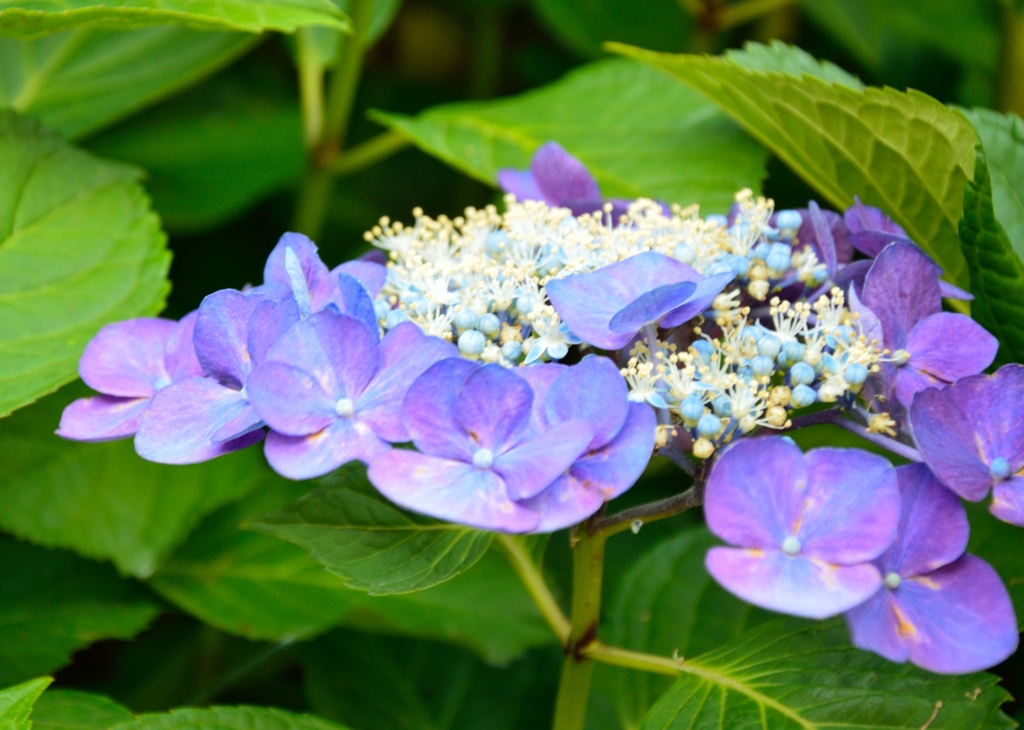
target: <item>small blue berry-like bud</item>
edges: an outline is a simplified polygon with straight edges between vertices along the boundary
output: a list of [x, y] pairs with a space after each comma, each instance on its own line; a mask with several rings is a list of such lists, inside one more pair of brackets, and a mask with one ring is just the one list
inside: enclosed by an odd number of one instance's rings
[[678, 260], [689, 265], [693, 263], [695, 259], [695, 253], [691, 247], [684, 243], [680, 243], [675, 248], [673, 252], [673, 257]]
[[798, 362], [790, 368], [790, 383], [795, 386], [798, 385], [810, 385], [814, 380], [816, 375], [813, 368], [805, 362]]
[[536, 297], [530, 294], [526, 294], [516, 297], [515, 304], [516, 309], [520, 315], [524, 315], [530, 313], [536, 305], [537, 301]]
[[734, 255], [728, 258], [728, 263], [730, 266], [732, 271], [739, 277], [745, 277], [749, 272], [749, 260], [745, 257]]
[[722, 422], [720, 418], [711, 414], [705, 414], [698, 420], [696, 428], [699, 436], [706, 438], [712, 438], [718, 435], [722, 429]]
[[391, 311], [391, 304], [386, 300], [377, 300], [374, 304], [375, 317], [379, 321], [385, 319]]
[[523, 350], [520, 342], [516, 341], [511, 341], [502, 346], [501, 351], [502, 355], [509, 361], [516, 362], [520, 359]]
[[790, 342], [785, 345], [785, 355], [788, 362], [793, 363], [802, 361], [806, 352], [806, 347], [804, 344], [797, 342]]
[[998, 457], [992, 460], [990, 467], [990, 472], [994, 479], [1002, 481], [1010, 477], [1011, 471], [1011, 466], [1008, 460], [1003, 457]]
[[713, 215], [708, 215], [705, 219], [708, 223], [712, 223], [716, 225], [727, 226], [728, 222], [727, 217], [719, 214], [711, 214]]
[[852, 329], [845, 325], [841, 325], [836, 327], [832, 334], [835, 339], [847, 345], [849, 345], [854, 334]]
[[845, 368], [843, 374], [845, 380], [851, 385], [857, 386], [863, 384], [866, 380], [868, 376], [868, 371], [867, 367], [860, 363], [850, 363]]
[[479, 317], [476, 323], [476, 329], [483, 333], [486, 337], [495, 337], [500, 331], [501, 323], [497, 316], [491, 313], [487, 313]]
[[713, 399], [711, 406], [716, 416], [723, 417], [731, 417], [732, 411], [730, 399], [724, 395], [720, 395]]
[[753, 258], [763, 261], [768, 257], [772, 248], [770, 244], [762, 242], [754, 246], [751, 254]]
[[714, 352], [714, 346], [706, 340], [698, 339], [691, 344], [691, 346], [702, 360], [706, 362], [709, 362]]
[[546, 354], [553, 360], [559, 360], [565, 357], [568, 352], [568, 347], [566, 343], [560, 342], [556, 342], [546, 347]]
[[790, 556], [794, 556], [800, 553], [802, 546], [801, 542], [795, 535], [786, 537], [781, 546], [783, 552]]
[[765, 335], [757, 342], [758, 353], [763, 356], [773, 359], [777, 357], [782, 347], [781, 341], [775, 335]]
[[482, 333], [476, 330], [467, 330], [460, 335], [458, 339], [458, 349], [462, 354], [470, 356], [478, 356], [483, 352], [487, 339]]
[[408, 317], [403, 310], [395, 309], [387, 314], [385, 322], [388, 329], [392, 329], [402, 323], [408, 321]]
[[733, 269], [730, 263], [725, 260], [718, 260], [709, 265], [704, 272], [706, 276], [710, 276], [718, 274], [729, 273], [733, 273]]
[[679, 408], [680, 414], [684, 421], [689, 424], [695, 424], [704, 414], [704, 405], [701, 399], [695, 395], [690, 395], [681, 402]]
[[819, 285], [824, 284], [829, 278], [829, 273], [827, 269], [819, 269], [814, 272], [814, 284]]
[[456, 328], [460, 333], [473, 328], [477, 320], [477, 316], [472, 310], [463, 309], [456, 313], [453, 322]]
[[775, 364], [774, 359], [763, 355], [753, 357], [750, 364], [752, 372], [755, 377], [762, 378], [769, 377], [775, 372]]
[[485, 239], [484, 246], [487, 253], [493, 257], [503, 260], [507, 257], [508, 248], [510, 243], [510, 237], [503, 231], [498, 230], [489, 233]]
[[493, 464], [494, 458], [493, 450], [485, 448], [480, 448], [474, 452], [472, 459], [474, 466], [482, 470], [490, 469]]
[[423, 297], [418, 297], [411, 301], [408, 306], [410, 310], [421, 316], [426, 316], [430, 310], [430, 303]]
[[776, 213], [775, 223], [778, 228], [783, 231], [792, 231], [793, 235], [801, 226], [803, 222], [801, 214], [795, 210], [783, 210]]
[[791, 264], [792, 252], [790, 247], [785, 244], [773, 244], [770, 252], [765, 261], [766, 266], [771, 270], [777, 272], [783, 272], [789, 269]]
[[791, 394], [791, 404], [796, 408], [804, 408], [814, 404], [817, 400], [817, 393], [807, 384], [801, 384], [794, 387]]
[[901, 576], [895, 572], [890, 572], [885, 575], [883, 583], [891, 590], [894, 590], [898, 588], [902, 582]]

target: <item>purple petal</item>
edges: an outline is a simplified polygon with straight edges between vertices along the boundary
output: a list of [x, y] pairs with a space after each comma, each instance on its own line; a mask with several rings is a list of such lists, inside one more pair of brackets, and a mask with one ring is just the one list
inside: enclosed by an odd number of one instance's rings
[[281, 238], [268, 258], [264, 270], [264, 283], [273, 285], [288, 292], [293, 292], [293, 283], [286, 268], [286, 249], [291, 248], [299, 263], [306, 287], [309, 293], [313, 312], [319, 311], [329, 304], [337, 301], [337, 286], [336, 281], [320, 258], [315, 244], [307, 237], [298, 233], [285, 233]]
[[686, 281], [699, 282], [705, 279], [701, 274], [691, 267], [671, 257], [652, 251], [635, 255], [597, 270], [623, 283], [630, 293], [630, 301], [658, 287]]
[[506, 168], [498, 171], [497, 176], [499, 186], [507, 193], [511, 193], [520, 201], [534, 200], [543, 201], [544, 197], [537, 185], [532, 172], [528, 170], [523, 171]]
[[402, 408], [404, 425], [412, 441], [421, 452], [440, 457], [470, 461], [475, 450], [475, 446], [456, 419], [457, 405], [460, 391], [472, 373], [479, 368], [477, 364], [461, 358], [439, 360], [413, 382], [404, 398]]
[[832, 234], [832, 229], [830, 221], [821, 210], [816, 202], [812, 200], [809, 204], [808, 211], [808, 221], [817, 249], [822, 261], [826, 265], [830, 278], [836, 276], [838, 260], [835, 240]]
[[62, 413], [57, 435], [67, 439], [89, 442], [98, 442], [124, 438], [134, 435], [137, 430], [142, 417], [150, 402], [150, 397], [136, 398], [127, 398], [100, 395], [76, 400], [67, 406]]
[[267, 360], [292, 366], [311, 375], [321, 388], [335, 400], [348, 398], [354, 401], [359, 398], [378, 368], [379, 357], [376, 333], [371, 333], [361, 321], [325, 309], [310, 316], [291, 327], [279, 341], [267, 352]]
[[345, 274], [354, 278], [360, 283], [372, 299], [376, 297], [385, 284], [387, 276], [387, 268], [380, 263], [363, 260], [354, 260], [343, 263], [331, 271], [331, 275]]
[[885, 334], [884, 345], [892, 351], [903, 348], [911, 331], [916, 324], [931, 315], [941, 311], [941, 296], [938, 285], [938, 278], [941, 271], [928, 256], [913, 244], [905, 243], [894, 243], [886, 247], [874, 262], [864, 282], [863, 303], [877, 316], [883, 327]]
[[290, 327], [299, 321], [300, 317], [298, 305], [292, 297], [279, 301], [265, 300], [258, 303], [254, 309], [248, 324], [247, 349], [252, 362], [255, 366], [263, 362], [269, 349], [280, 340]]
[[821, 619], [841, 613], [865, 601], [882, 586], [881, 577], [874, 566], [866, 563], [850, 566], [839, 566], [801, 555], [791, 556], [776, 550], [766, 551], [716, 547], [710, 550], [706, 559], [707, 570], [723, 587], [749, 603], [771, 610], [812, 619]]
[[[534, 395], [529, 423], [527, 429], [523, 434], [523, 438], [532, 438], [547, 430], [550, 425], [547, 410], [547, 401], [550, 390], [556, 379], [564, 372], [568, 371], [569, 367], [555, 363], [538, 363], [527, 367], [519, 368], [515, 374], [527, 381], [533, 391]], [[577, 416], [568, 416], [566, 421]]]
[[965, 301], [973, 301], [975, 297], [969, 292], [941, 279], [939, 285], [941, 294], [944, 299], [953, 299]]
[[345, 273], [339, 273], [337, 277], [338, 285], [338, 293], [336, 300], [340, 312], [360, 321], [375, 335], [379, 335], [379, 329], [372, 299], [361, 283], [353, 277]]
[[194, 310], [182, 318], [166, 343], [164, 356], [165, 368], [171, 382], [176, 382], [187, 378], [204, 376], [204, 372], [195, 353], [194, 342], [194, 329], [198, 314], [198, 310]]
[[628, 287], [611, 276], [599, 270], [585, 274], [577, 274], [548, 282], [545, 287], [549, 300], [562, 320], [577, 337], [590, 344], [608, 350], [620, 349], [632, 339], [633, 333], [620, 334], [612, 331], [608, 326], [612, 318], [633, 300]]
[[1024, 476], [1014, 476], [1006, 480], [997, 482], [993, 490], [993, 499], [990, 509], [991, 513], [999, 519], [1014, 525], [1024, 527]]
[[232, 441], [220, 442], [214, 440], [214, 435], [226, 424], [237, 419], [245, 420], [244, 414], [252, 409], [243, 394], [207, 378], [193, 378], [178, 382], [159, 391], [143, 417], [135, 439], [136, 451], [146, 460], [171, 464], [185, 464], [202, 462], [255, 443], [264, 437], [261, 430], [253, 430]]
[[[912, 402], [914, 394], [928, 387], [940, 387], [956, 381], [962, 378], [983, 372], [994, 361], [999, 345], [998, 340], [972, 319], [962, 314], [941, 312], [927, 317], [916, 325], [910, 333], [905, 346], [911, 357], [904, 367], [899, 370], [896, 395], [906, 407]], [[911, 374], [906, 371], [917, 371], [919, 378], [903, 376]]]
[[494, 461], [493, 469], [505, 480], [507, 495], [514, 500], [526, 499], [537, 495], [568, 469], [586, 450], [593, 436], [593, 429], [586, 421], [575, 420], [565, 422], [552, 427], [542, 436], [520, 444], [500, 455]]
[[303, 436], [288, 436], [271, 430], [265, 444], [265, 454], [272, 468], [284, 477], [299, 480], [322, 476], [350, 461], [359, 460], [366, 463], [390, 451], [390, 446], [375, 435], [371, 429], [356, 418], [350, 419], [338, 419], [331, 425], [315, 433]]
[[529, 532], [538, 524], [538, 515], [507, 498], [503, 480], [492, 470], [479, 469], [464, 462], [444, 459], [404, 450], [394, 450], [388, 454], [373, 461], [368, 471], [368, 478], [382, 494], [395, 503], [408, 509], [437, 518], [483, 529], [507, 532]]
[[544, 200], [553, 205], [560, 206], [571, 200], [590, 200], [602, 198], [599, 185], [583, 164], [569, 153], [556, 142], [544, 143], [536, 152], [532, 160], [530, 169], [536, 185]]
[[900, 494], [895, 470], [885, 458], [856, 449], [819, 448], [805, 454], [809, 481], [803, 494], [799, 528], [795, 532], [807, 555], [833, 563], [848, 565], [878, 558], [891, 544], [896, 536], [900, 512]]
[[977, 435], [977, 440], [987, 465], [1000, 456], [1011, 463], [1011, 472], [1015, 473], [1024, 467], [1024, 410], [1017, 405], [1024, 402], [1024, 366], [1017, 364], [1004, 365], [992, 376], [978, 375], [961, 379], [953, 387], [952, 394], [963, 411], [967, 413]]
[[641, 295], [617, 313], [609, 322], [609, 329], [617, 333], [634, 335], [647, 324], [657, 322], [666, 314], [687, 302], [693, 295], [697, 286], [692, 282], [687, 281], [658, 287]]
[[211, 438], [215, 443], [223, 443], [237, 440], [256, 430], [261, 429], [265, 425], [255, 408], [249, 407], [240, 410], [235, 417], [226, 421], [212, 433]]
[[[608, 358], [590, 355], [577, 364], [561, 370], [547, 392], [545, 398], [546, 421], [553, 424], [576, 419], [580, 419], [590, 423], [595, 433], [589, 449], [596, 450], [611, 442], [623, 427], [629, 410], [628, 389], [615, 363]], [[523, 368], [524, 373], [533, 368]], [[539, 395], [534, 387], [535, 398]]]
[[405, 322], [390, 330], [381, 341], [379, 369], [357, 402], [356, 407], [360, 420], [370, 425], [379, 437], [394, 443], [408, 441], [409, 435], [402, 420], [402, 404], [408, 389], [416, 379], [431, 366], [442, 359], [459, 357], [456, 346], [437, 337], [427, 336], [413, 323]]
[[661, 326], [668, 328], [679, 326], [705, 311], [722, 291], [735, 278], [733, 273], [722, 273], [713, 275], [702, 279], [697, 284], [696, 290], [686, 303], [665, 315], [661, 322]]
[[151, 318], [141, 318], [105, 325], [87, 345], [79, 362], [79, 372], [82, 378], [89, 386], [103, 394], [126, 397], [147, 397], [153, 395], [159, 382], [169, 382], [170, 375], [165, 368], [165, 347], [178, 328], [178, 323], [171, 320]]
[[857, 250], [871, 258], [877, 257], [889, 244], [896, 243], [914, 245], [910, 239], [888, 233], [876, 231], [853, 232], [850, 237], [850, 243]]
[[965, 511], [959, 499], [939, 482], [925, 464], [910, 464], [896, 469], [901, 495], [900, 521], [896, 540], [878, 562], [883, 573], [894, 572], [905, 578], [930, 572], [952, 562], [961, 556], [967, 547], [969, 528]]
[[288, 436], [303, 436], [316, 433], [337, 421], [339, 417], [335, 409], [337, 398], [325, 390], [315, 378], [305, 371], [279, 362], [267, 362], [255, 368], [247, 383], [246, 390], [251, 403], [265, 422], [276, 431]]
[[194, 339], [196, 354], [205, 372], [222, 383], [231, 385], [238, 389], [243, 386], [253, 365], [248, 346], [250, 319], [257, 306], [266, 299], [258, 294], [244, 294], [236, 290], [226, 289], [208, 295], [200, 306], [195, 326]]
[[852, 609], [847, 616], [855, 646], [875, 651], [897, 662], [908, 658], [916, 665], [937, 673], [960, 674], [982, 670], [1000, 663], [1015, 651], [1018, 643], [1017, 623], [1009, 596], [998, 575], [987, 563], [971, 555], [965, 555], [953, 563], [921, 577], [902, 581], [898, 588], [892, 591], [885, 589], [865, 607]]
[[388, 257], [383, 250], [372, 248], [357, 257], [356, 261], [374, 263], [385, 267], [388, 262]]
[[993, 483], [993, 478], [979, 450], [968, 414], [961, 409], [953, 391], [956, 386], [944, 389], [930, 389], [919, 392], [914, 398], [910, 411], [910, 419], [919, 449], [927, 464], [944, 484], [965, 499], [979, 501], [986, 495]]
[[533, 393], [526, 381], [497, 364], [489, 364], [481, 367], [469, 376], [462, 388], [456, 403], [455, 418], [470, 437], [475, 449], [482, 448], [491, 449], [496, 456], [510, 447], [527, 424], [533, 399]]
[[844, 217], [846, 223], [850, 230], [855, 233], [863, 231], [878, 231], [898, 236], [909, 240], [909, 237], [903, 229], [884, 213], [881, 209], [863, 204], [858, 197], [855, 197], [855, 204], [846, 211]]
[[[574, 216], [581, 216], [587, 214], [598, 214], [603, 218], [603, 209], [606, 202], [603, 198], [567, 199], [560, 201], [559, 206], [568, 208]], [[606, 201], [612, 203], [612, 210], [610, 214], [613, 225], [617, 224], [621, 218], [628, 210], [629, 201]]]
[[580, 523], [596, 512], [607, 501], [599, 488], [584, 478], [579, 478], [571, 470], [561, 476], [539, 494], [529, 500], [523, 500], [520, 504], [539, 515], [540, 521], [532, 532], [541, 533], [550, 533]]
[[[821, 216], [828, 225], [828, 233], [831, 237], [833, 250], [838, 264], [844, 264], [849, 263], [853, 257], [854, 249], [851, 239], [852, 233], [848, 227], [842, 215], [830, 210], [820, 210]], [[816, 231], [810, 219], [809, 209], [796, 209], [801, 214], [803, 222], [797, 234], [798, 242], [811, 242], [820, 261], [826, 261], [825, 255], [818, 240]], [[774, 218], [771, 225], [775, 225]]]
[[873, 264], [873, 260], [857, 260], [840, 267], [833, 280], [834, 284], [847, 291], [855, 291], [859, 293], [863, 292], [863, 284], [867, 274]]

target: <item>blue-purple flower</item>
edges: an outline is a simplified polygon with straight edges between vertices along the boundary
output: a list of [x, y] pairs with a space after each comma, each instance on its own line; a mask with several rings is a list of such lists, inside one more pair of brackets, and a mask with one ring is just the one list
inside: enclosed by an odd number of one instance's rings
[[998, 519], [1024, 527], [1024, 387], [1024, 365], [1012, 364], [1003, 367], [992, 376], [978, 375], [966, 378], [942, 390], [928, 390], [917, 395], [910, 410], [910, 419], [920, 452], [939, 480], [966, 500], [979, 501], [992, 489], [994, 498], [990, 510]]
[[584, 420], [565, 420], [541, 434], [529, 427], [534, 394], [529, 384], [511, 371], [494, 364], [479, 366], [466, 360], [454, 359], [439, 361], [420, 376], [409, 389], [403, 404], [404, 425], [418, 451], [395, 450], [371, 463], [368, 476], [377, 489], [395, 503], [420, 513], [476, 527], [505, 532], [527, 532], [537, 529], [541, 516], [522, 502], [538, 495], [584, 454], [594, 437], [594, 428]]
[[65, 408], [57, 434], [65, 438], [82, 441], [105, 441], [133, 436], [138, 429], [143, 415], [157, 392], [175, 382], [204, 375], [193, 347], [193, 331], [197, 314], [193, 311], [178, 322], [166, 319], [140, 318], [106, 325], [87, 345], [79, 363], [79, 373], [84, 382], [101, 394], [76, 400]]
[[546, 289], [551, 304], [574, 335], [591, 344], [607, 350], [615, 350], [626, 346], [646, 324], [657, 324], [666, 328], [677, 326], [703, 312], [734, 277], [734, 273], [722, 273], [705, 277], [691, 267], [671, 257], [655, 252], [644, 252], [586, 274], [576, 274], [547, 282]]
[[824, 618], [846, 611], [870, 598], [882, 586], [882, 577], [872, 562], [887, 550], [895, 538], [900, 509], [900, 495], [894, 468], [884, 458], [857, 450], [822, 448], [805, 453], [783, 436], [740, 441], [723, 453], [713, 469], [706, 486], [705, 515], [710, 531], [734, 547], [711, 548], [705, 560], [710, 573], [722, 586], [747, 601], [767, 609], [809, 618]]
[[965, 553], [970, 532], [965, 511], [958, 498], [939, 483], [924, 464], [913, 464], [896, 469], [902, 502], [898, 532], [894, 544], [874, 562], [883, 577], [883, 587], [867, 601], [845, 613], [854, 644], [896, 662], [908, 661], [936, 673], [967, 673], [985, 669], [1003, 661], [1015, 651], [1018, 643], [1017, 623], [1010, 597], [997, 573], [983, 560]]
[[390, 450], [390, 443], [407, 441], [409, 436], [402, 422], [401, 406], [409, 386], [424, 371], [439, 360], [459, 355], [452, 344], [426, 335], [412, 323], [404, 323], [390, 330], [381, 341], [362, 321], [328, 310], [313, 314], [292, 327], [269, 351], [247, 382], [248, 397], [264, 422], [272, 428], [264, 447], [270, 466], [288, 478], [303, 479], [321, 476], [354, 459], [367, 462]]

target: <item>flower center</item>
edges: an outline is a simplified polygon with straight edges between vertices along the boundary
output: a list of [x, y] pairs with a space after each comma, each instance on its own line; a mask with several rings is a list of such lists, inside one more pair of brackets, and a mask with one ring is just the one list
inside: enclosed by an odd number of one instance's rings
[[997, 480], [1004, 480], [1010, 477], [1011, 471], [1011, 467], [1009, 462], [1006, 458], [998, 457], [991, 462], [990, 469], [991, 475]]
[[166, 387], [170, 384], [170, 380], [166, 377], [161, 377], [155, 381], [153, 385], [155, 390], [159, 390]]
[[352, 400], [348, 398], [341, 398], [336, 402], [335, 410], [338, 415], [343, 418], [351, 418], [354, 414], [354, 404]]
[[782, 550], [786, 555], [795, 556], [800, 552], [802, 546], [800, 540], [794, 536], [789, 536], [782, 542]]
[[472, 459], [474, 466], [480, 469], [490, 469], [494, 460], [494, 455], [491, 449], [484, 448], [479, 448], [474, 454]]
[[885, 586], [891, 590], [894, 590], [899, 587], [902, 581], [901, 576], [894, 572], [890, 572], [885, 575], [884, 582]]
[[911, 356], [909, 352], [903, 349], [899, 349], [892, 354], [891, 362], [897, 366], [905, 365], [909, 360]]

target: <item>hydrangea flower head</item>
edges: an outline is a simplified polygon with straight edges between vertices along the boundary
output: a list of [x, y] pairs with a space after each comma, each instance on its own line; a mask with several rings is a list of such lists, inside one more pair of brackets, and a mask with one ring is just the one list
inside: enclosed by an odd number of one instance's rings
[[990, 510], [998, 519], [1024, 527], [1024, 408], [1024, 366], [1010, 363], [992, 375], [978, 375], [965, 378], [942, 390], [928, 390], [917, 394], [910, 410], [910, 419], [920, 452], [936, 476], [948, 487], [965, 499], [976, 501], [983, 499], [992, 488], [994, 498]]
[[711, 548], [706, 561], [709, 572], [720, 584], [746, 601], [768, 609], [809, 618], [825, 618], [847, 610], [865, 601], [882, 586], [882, 576], [872, 563], [893, 543], [899, 518], [900, 496], [894, 469], [885, 459], [862, 451], [822, 448], [803, 454], [795, 444], [781, 436], [739, 441], [720, 456], [706, 484], [705, 515], [710, 531], [735, 547]]
[[969, 673], [999, 664], [1014, 652], [1018, 643], [1017, 622], [1009, 596], [997, 573], [986, 562], [966, 553], [969, 529], [965, 510], [957, 497], [941, 485], [924, 464], [913, 464], [896, 469], [901, 495], [901, 512], [896, 542], [874, 562], [883, 577], [884, 587], [867, 601], [845, 613], [855, 646], [875, 652], [894, 662], [909, 662], [939, 673]]

